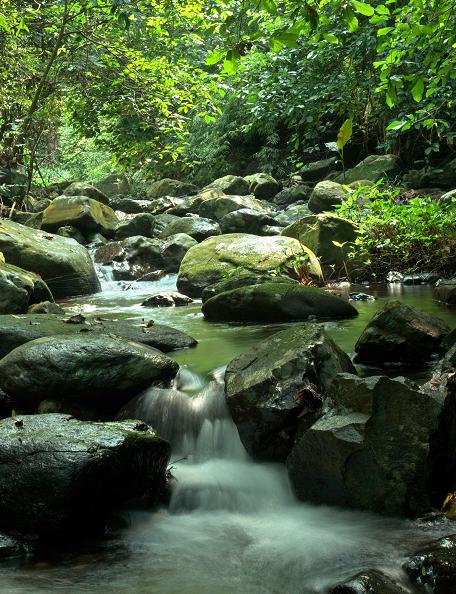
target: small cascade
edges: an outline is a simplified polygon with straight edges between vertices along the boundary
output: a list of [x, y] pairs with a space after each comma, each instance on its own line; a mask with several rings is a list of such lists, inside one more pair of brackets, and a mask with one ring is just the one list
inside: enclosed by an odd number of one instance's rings
[[[177, 389], [150, 388], [128, 405], [121, 413], [122, 418], [131, 417], [140, 418], [151, 425], [172, 444], [174, 461], [172, 471], [175, 476], [170, 507], [171, 512], [199, 510], [227, 510], [247, 513], [292, 503], [293, 499], [283, 466], [256, 464], [248, 456], [242, 444], [236, 427], [231, 418], [224, 398], [223, 371], [217, 370], [213, 375], [217, 378], [210, 381], [194, 398]], [[183, 388], [191, 377], [186, 372], [176, 381]]]

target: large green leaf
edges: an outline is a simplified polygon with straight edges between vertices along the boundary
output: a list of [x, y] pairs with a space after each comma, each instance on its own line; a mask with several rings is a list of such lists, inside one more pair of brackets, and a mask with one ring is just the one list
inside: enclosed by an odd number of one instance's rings
[[424, 81], [422, 77], [419, 77], [416, 81], [414, 85], [411, 90], [411, 95], [412, 93], [413, 98], [416, 102], [420, 102], [423, 96], [424, 90]]
[[352, 4], [356, 12], [369, 17], [374, 15], [375, 11], [373, 7], [368, 4], [361, 2], [357, 0], [352, 0]]
[[348, 117], [344, 122], [339, 130], [336, 143], [338, 148], [341, 149], [345, 146], [350, 139], [352, 135], [352, 119]]

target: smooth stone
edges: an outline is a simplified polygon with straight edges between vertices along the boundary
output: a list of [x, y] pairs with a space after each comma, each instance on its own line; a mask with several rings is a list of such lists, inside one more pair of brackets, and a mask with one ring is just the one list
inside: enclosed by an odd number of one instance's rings
[[50, 205], [44, 210], [42, 219], [41, 228], [46, 231], [55, 232], [60, 228], [66, 226], [71, 226], [76, 228], [84, 235], [93, 232], [99, 232], [107, 237], [111, 237], [114, 233], [119, 221], [114, 211], [107, 205], [86, 196], [61, 196], [54, 199]]
[[51, 292], [45, 282], [37, 275], [12, 265], [4, 263], [0, 259], [0, 314], [18, 314], [27, 312], [29, 306], [42, 301], [53, 301], [53, 297]]
[[188, 305], [194, 301], [191, 298], [178, 292], [171, 292], [164, 292], [156, 294], [148, 298], [140, 304], [143, 306], [146, 307], [172, 307]]

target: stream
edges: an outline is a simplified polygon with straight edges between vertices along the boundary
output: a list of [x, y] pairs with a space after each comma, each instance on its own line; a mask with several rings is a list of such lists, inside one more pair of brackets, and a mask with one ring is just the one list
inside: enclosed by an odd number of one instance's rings
[[[118, 282], [103, 279], [103, 291], [95, 295], [65, 301], [62, 305], [71, 313], [95, 313], [104, 317], [153, 320], [187, 332], [199, 341], [198, 347], [171, 354], [182, 365], [172, 396], [165, 397], [160, 389], [149, 389], [124, 408], [122, 416], [131, 418], [137, 415], [149, 422], [172, 443], [173, 487], [169, 507], [153, 511], [144, 509], [126, 510], [112, 524], [105, 539], [91, 540], [74, 546], [64, 545], [43, 551], [40, 559], [21, 566], [0, 566], [0, 593], [31, 594], [44, 592], [136, 594], [316, 594], [361, 570], [377, 567], [400, 579], [403, 559], [429, 540], [456, 531], [449, 526], [434, 526], [378, 516], [362, 512], [305, 504], [294, 499], [283, 465], [255, 464], [244, 451], [235, 426], [229, 416], [223, 395], [223, 367], [235, 356], [286, 325], [235, 326], [205, 323], [198, 302], [187, 307], [152, 309], [141, 307], [141, 301], [154, 293], [175, 289], [176, 276], [170, 275], [154, 283]], [[377, 297], [375, 302], [355, 302], [360, 314], [356, 319], [325, 323], [326, 330], [342, 348], [350, 353], [367, 322], [387, 299], [395, 298], [442, 318], [452, 327], [456, 324], [455, 312], [431, 300], [431, 287], [392, 285], [359, 288]], [[360, 374], [385, 373], [377, 369], [359, 367]], [[409, 375], [417, 381], [425, 381], [428, 371]], [[387, 372], [398, 376], [403, 370], [391, 369]]]

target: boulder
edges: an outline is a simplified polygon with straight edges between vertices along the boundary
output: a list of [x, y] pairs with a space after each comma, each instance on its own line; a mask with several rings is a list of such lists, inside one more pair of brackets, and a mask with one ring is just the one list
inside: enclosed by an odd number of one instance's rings
[[8, 418], [0, 421], [0, 526], [4, 529], [28, 533], [49, 534], [54, 533], [92, 531], [102, 528], [111, 511], [132, 499], [150, 493], [157, 496], [165, 483], [165, 475], [170, 452], [169, 444], [157, 436], [153, 429], [138, 420], [108, 423], [87, 423], [63, 414], [45, 414]]
[[106, 177], [102, 180], [95, 184], [96, 188], [103, 194], [108, 197], [121, 194], [128, 194], [131, 190], [131, 185], [128, 177], [124, 174], [113, 173]]
[[82, 245], [86, 244], [86, 239], [82, 233], [75, 227], [70, 225], [66, 225], [58, 228], [56, 234], [66, 238], [74, 240]]
[[410, 590], [406, 589], [391, 577], [376, 569], [372, 569], [359, 573], [345, 581], [335, 586], [331, 589], [330, 594], [410, 594]]
[[155, 231], [155, 216], [149, 213], [139, 213], [123, 220], [118, 223], [115, 232], [115, 239], [118, 240], [124, 239], [136, 236], [140, 236], [148, 238], [152, 238], [156, 236]]
[[227, 175], [214, 181], [208, 186], [202, 190], [213, 189], [218, 190], [228, 195], [233, 195], [242, 196], [246, 195], [250, 193], [249, 185], [250, 185], [248, 181], [241, 177], [233, 175]]
[[333, 215], [318, 214], [312, 216], [306, 217], [296, 222], [282, 230], [281, 235], [296, 238], [304, 245], [311, 249], [320, 259], [322, 266], [328, 268], [333, 266], [336, 273], [346, 272], [349, 265], [349, 261], [348, 254], [352, 246], [350, 244], [355, 241], [357, 234], [357, 225], [350, 221]]
[[71, 323], [74, 318], [51, 314], [44, 316], [39, 314], [33, 315], [28, 314], [22, 316], [0, 315], [0, 359], [19, 346], [35, 339], [52, 336], [84, 335], [89, 336], [109, 335], [150, 346], [165, 352], [196, 346], [196, 340], [183, 332], [165, 325], [127, 320], [120, 320], [101, 319], [97, 317], [77, 318], [82, 323]]
[[203, 303], [216, 295], [242, 287], [272, 282], [287, 282], [294, 285], [296, 281], [287, 276], [282, 276], [262, 275], [245, 273], [231, 277], [225, 278], [216, 283], [209, 285], [203, 289], [201, 297]]
[[165, 213], [168, 209], [181, 207], [180, 206], [184, 203], [185, 199], [177, 197], [168, 196], [164, 196], [156, 199], [151, 199], [147, 208], [147, 212], [152, 214], [157, 215]]
[[311, 212], [318, 213], [334, 210], [334, 206], [341, 204], [346, 197], [347, 194], [342, 185], [333, 181], [321, 181], [316, 185], [308, 201], [308, 207]]
[[66, 187], [63, 191], [63, 195], [68, 196], [84, 196], [90, 198], [103, 204], [108, 205], [109, 203], [109, 199], [106, 194], [105, 194], [97, 188], [87, 183], [83, 182], [73, 182]]
[[100, 202], [84, 196], [61, 196], [54, 199], [51, 204], [47, 207], [43, 213], [41, 228], [46, 231], [54, 232], [63, 226], [71, 226], [77, 228], [83, 235], [93, 232], [99, 232], [108, 237], [113, 235], [119, 221], [114, 211], [108, 206]]
[[53, 301], [53, 297], [46, 283], [37, 275], [12, 265], [4, 263], [0, 259], [0, 314], [12, 314], [25, 313], [30, 305], [41, 301], [48, 300]]
[[115, 280], [135, 280], [149, 273], [157, 270], [163, 268], [163, 259], [162, 255], [163, 245], [163, 240], [152, 239], [141, 236], [134, 236], [126, 239], [121, 243], [122, 251], [114, 259], [113, 272]]
[[28, 314], [52, 314], [65, 315], [65, 310], [57, 304], [53, 302], [47, 301], [44, 301], [30, 305], [27, 311]]
[[0, 250], [4, 255], [7, 262], [38, 274], [46, 282], [54, 297], [58, 299], [66, 297], [93, 293], [99, 291], [100, 285], [89, 252], [82, 246], [72, 240], [27, 227], [9, 220], [0, 220]]
[[340, 183], [347, 184], [360, 180], [366, 180], [375, 182], [382, 178], [386, 178], [393, 179], [400, 174], [399, 159], [396, 155], [390, 154], [384, 155], [371, 155], [367, 157], [353, 168], [346, 171], [345, 174], [341, 174], [334, 180]]
[[334, 171], [340, 171], [342, 167], [339, 157], [330, 157], [330, 158], [307, 163], [298, 170], [298, 174], [304, 182], [313, 182], [320, 181], [330, 173]]
[[263, 173], [252, 174], [243, 178], [249, 183], [249, 193], [252, 193], [257, 198], [261, 200], [271, 200], [279, 193], [282, 188], [282, 185], [270, 175]]
[[24, 196], [27, 186], [28, 178], [23, 167], [0, 167], [0, 198], [3, 202], [12, 205], [16, 198]]
[[288, 226], [293, 223], [304, 218], [312, 215], [313, 214], [309, 209], [307, 204], [300, 203], [292, 205], [275, 217], [276, 224], [278, 224], [283, 227]]
[[264, 215], [268, 215], [271, 213], [270, 208], [266, 203], [249, 196], [236, 196], [232, 195], [228, 196], [223, 195], [216, 197], [206, 197], [206, 195], [200, 195], [195, 200], [191, 207], [191, 212], [197, 212], [200, 216], [209, 218], [219, 222], [229, 213], [236, 210], [245, 209], [253, 210]]
[[193, 246], [198, 245], [198, 242], [192, 237], [183, 233], [178, 233], [178, 234], [167, 237], [162, 244], [161, 255], [164, 269], [169, 272], [178, 272], [182, 261], [186, 254]]
[[66, 336], [65, 335], [45, 337], [31, 341], [16, 348], [0, 360], [0, 388], [22, 407], [31, 411], [44, 399], [54, 399], [86, 403], [98, 408], [113, 410], [119, 407], [156, 380], [170, 380], [176, 375], [178, 368], [177, 363], [159, 351], [151, 347], [104, 334], [98, 336], [84, 333], [78, 335]]
[[349, 318], [359, 315], [357, 311], [349, 302], [321, 289], [296, 283], [267, 282], [261, 284], [245, 286], [221, 293], [204, 302], [202, 309], [205, 318], [212, 321], [249, 322], [272, 322], [305, 321], [311, 319], [336, 319]]
[[155, 216], [155, 226], [154, 230], [156, 235], [154, 236], [159, 237], [162, 232], [168, 225], [177, 221], [182, 218], [168, 213], [163, 213]]
[[120, 195], [118, 196], [112, 196], [109, 200], [109, 206], [115, 211], [120, 211], [127, 214], [137, 214], [147, 212], [147, 210], [150, 205], [150, 200], [141, 200], [135, 199], [125, 196]]
[[404, 564], [404, 568], [414, 585], [424, 592], [431, 592], [434, 594], [453, 594], [456, 590], [456, 535], [450, 535], [431, 543], [417, 553]]
[[168, 292], [164, 292], [153, 295], [141, 303], [142, 306], [147, 307], [169, 307], [182, 306], [187, 305], [193, 302], [193, 300], [185, 295], [177, 292], [170, 291]]
[[238, 276], [246, 273], [263, 274], [274, 271], [287, 263], [296, 255], [302, 252], [301, 246], [296, 239], [281, 237], [259, 237], [255, 235], [241, 234], [229, 234], [210, 238], [191, 248], [186, 254], [180, 266], [177, 282], [177, 286], [179, 291], [192, 297], [199, 297], [206, 286], [217, 282], [229, 276]]
[[456, 305], [456, 278], [440, 281], [438, 285], [434, 288], [433, 295], [433, 299], [440, 301], [449, 305]]
[[147, 190], [147, 196], [150, 200], [164, 197], [178, 197], [196, 194], [198, 190], [193, 184], [167, 178], [151, 183]]
[[[299, 499], [332, 505], [349, 506], [392, 515], [415, 516], [428, 512], [431, 508], [428, 487], [434, 456], [431, 452], [434, 437], [438, 431], [443, 407], [443, 397], [425, 388], [421, 389], [410, 380], [381, 376], [353, 382], [356, 392], [354, 396], [341, 395], [346, 405], [353, 401], [358, 409], [361, 404], [363, 412], [348, 409], [339, 403], [334, 406], [309, 429], [304, 421], [287, 462], [290, 479]], [[330, 396], [339, 391], [333, 386], [329, 390]], [[362, 398], [363, 383], [365, 394]]]
[[94, 256], [95, 262], [101, 264], [110, 264], [116, 259], [122, 259], [125, 254], [124, 249], [121, 242], [109, 242], [109, 243], [102, 245], [96, 249]]
[[298, 184], [291, 187], [285, 188], [277, 194], [276, 194], [272, 201], [276, 206], [280, 208], [284, 208], [293, 204], [299, 201], [308, 201], [313, 190], [313, 188], [309, 186], [302, 184]]
[[171, 222], [160, 232], [160, 237], [166, 238], [172, 235], [181, 234], [185, 234], [193, 238], [198, 242], [200, 242], [212, 236], [221, 235], [220, 225], [213, 220], [201, 217], [182, 217]]
[[388, 302], [369, 322], [355, 345], [356, 361], [364, 363], [406, 363], [415, 365], [430, 359], [433, 353], [439, 350], [441, 342], [451, 329], [441, 320], [422, 311], [395, 300]]
[[225, 377], [225, 391], [227, 403], [244, 445], [251, 456], [264, 460], [284, 460], [292, 448], [298, 423], [310, 427], [321, 414], [325, 393], [336, 374], [343, 371], [355, 372], [348, 356], [328, 337], [320, 326], [313, 324], [305, 324], [296, 326], [275, 334], [234, 359], [228, 364]]
[[262, 235], [264, 227], [275, 225], [275, 219], [267, 214], [253, 209], [243, 208], [238, 210], [232, 211], [224, 216], [220, 221], [220, 225], [221, 229], [224, 234], [231, 233], [248, 233], [256, 235]]
[[438, 167], [431, 166], [427, 166], [419, 170], [411, 170], [403, 176], [403, 183], [406, 187], [415, 189], [430, 188], [454, 188], [456, 185], [456, 159], [453, 159], [452, 161], [445, 163]]

